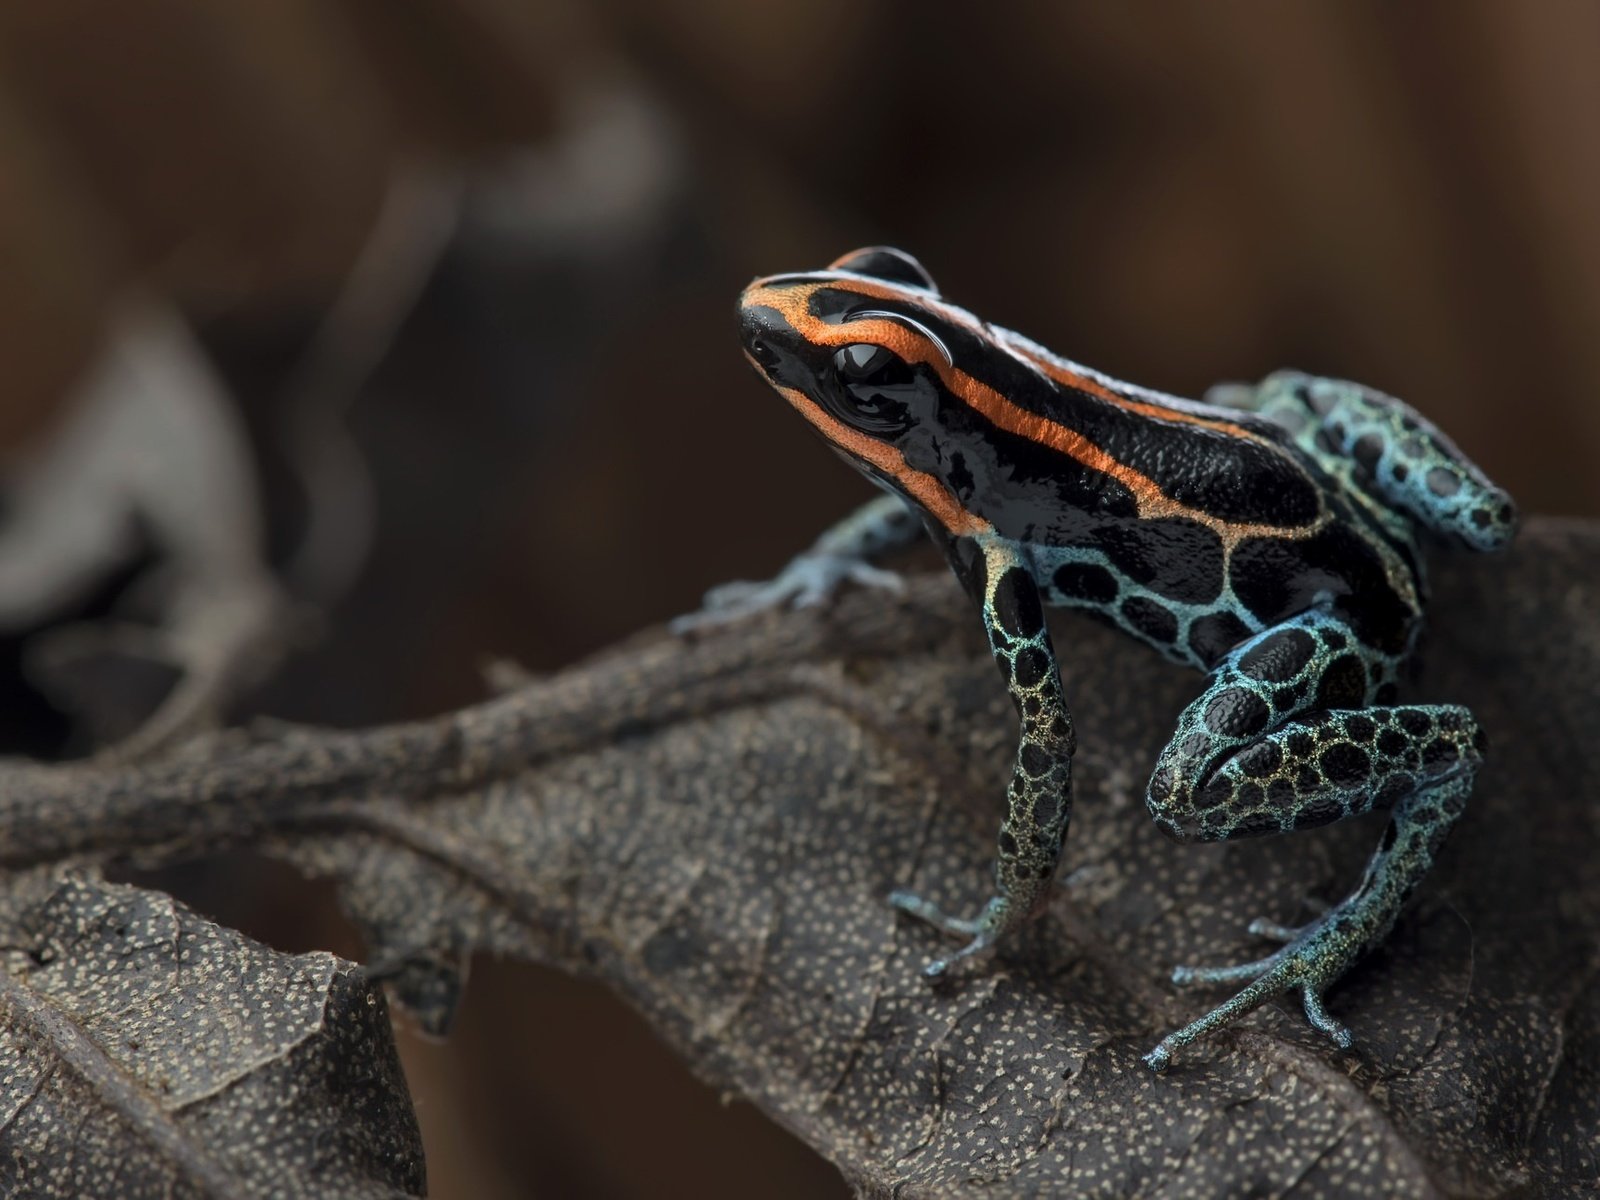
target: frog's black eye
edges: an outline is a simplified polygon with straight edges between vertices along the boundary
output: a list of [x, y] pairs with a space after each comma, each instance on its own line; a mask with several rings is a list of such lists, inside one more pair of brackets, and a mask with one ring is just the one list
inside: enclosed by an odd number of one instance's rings
[[910, 364], [886, 348], [868, 343], [845, 345], [833, 356], [833, 367], [849, 410], [848, 417], [853, 424], [878, 432], [888, 432], [906, 428], [909, 424], [905, 399], [917, 380]]
[[910, 381], [910, 371], [904, 361], [884, 347], [865, 343], [845, 346], [834, 355], [834, 367], [846, 382], [868, 384], [877, 382], [892, 386]]

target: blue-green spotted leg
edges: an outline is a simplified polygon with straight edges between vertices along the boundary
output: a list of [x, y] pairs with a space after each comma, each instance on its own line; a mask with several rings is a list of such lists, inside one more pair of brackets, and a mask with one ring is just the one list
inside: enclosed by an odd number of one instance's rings
[[1509, 495], [1486, 477], [1437, 426], [1401, 400], [1359, 383], [1279, 370], [1256, 385], [1222, 384], [1206, 394], [1209, 401], [1259, 413], [1290, 432], [1299, 446], [1345, 486], [1377, 497], [1388, 512], [1437, 538], [1471, 550], [1494, 551], [1509, 543], [1517, 526], [1517, 511]]
[[1336, 614], [1313, 611], [1248, 640], [1218, 665], [1208, 691], [1186, 710], [1151, 779], [1147, 804], [1159, 826], [1181, 840], [1217, 841], [1318, 826], [1379, 807], [1393, 810], [1390, 821], [1359, 885], [1343, 900], [1301, 930], [1258, 919], [1250, 931], [1285, 942], [1274, 954], [1236, 966], [1177, 968], [1172, 977], [1177, 985], [1247, 985], [1225, 1003], [1161, 1041], [1145, 1060], [1155, 1071], [1165, 1070], [1175, 1050], [1232, 1022], [1278, 994], [1299, 990], [1308, 1022], [1345, 1048], [1351, 1035], [1326, 1012], [1322, 997], [1354, 962], [1386, 938], [1407, 898], [1425, 876], [1451, 825], [1463, 811], [1483, 750], [1482, 734], [1468, 709], [1452, 705], [1370, 706], [1375, 696], [1391, 691], [1395, 664], [1362, 646]]
[[899, 891], [889, 897], [892, 905], [968, 941], [958, 952], [927, 964], [925, 975], [940, 978], [952, 964], [988, 948], [1038, 912], [1046, 899], [1070, 820], [1073, 731], [1037, 587], [1021, 550], [1001, 538], [966, 541], [953, 549], [952, 561], [968, 590], [981, 605], [991, 649], [1020, 717], [1019, 746], [1008, 789], [994, 870], [996, 891], [976, 918], [955, 918], [913, 892]]
[[810, 607], [825, 603], [844, 581], [895, 592], [904, 587], [898, 574], [873, 565], [884, 557], [913, 543], [922, 532], [921, 518], [898, 496], [885, 495], [875, 498], [824, 532], [810, 548], [793, 559], [776, 578], [766, 581], [736, 581], [718, 586], [706, 594], [701, 610], [675, 618], [668, 626], [675, 634], [724, 623], [779, 606]]

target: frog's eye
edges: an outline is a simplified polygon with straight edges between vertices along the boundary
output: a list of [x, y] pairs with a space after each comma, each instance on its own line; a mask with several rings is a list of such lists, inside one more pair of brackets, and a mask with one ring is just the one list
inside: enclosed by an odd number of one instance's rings
[[912, 367], [904, 360], [886, 348], [868, 343], [845, 345], [833, 356], [833, 367], [850, 410], [850, 419], [856, 424], [881, 433], [909, 426], [905, 396], [916, 380]]
[[834, 357], [834, 368], [847, 389], [864, 400], [879, 390], [905, 387], [915, 381], [912, 369], [905, 361], [891, 351], [881, 346], [863, 343], [848, 345], [837, 351]]

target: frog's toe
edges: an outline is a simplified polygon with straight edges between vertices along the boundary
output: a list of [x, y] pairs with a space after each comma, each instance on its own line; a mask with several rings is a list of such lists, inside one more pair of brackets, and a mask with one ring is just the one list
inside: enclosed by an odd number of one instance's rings
[[773, 586], [773, 582], [733, 581], [712, 589], [705, 594], [700, 610], [678, 616], [669, 622], [668, 629], [674, 634], [682, 634], [719, 625], [726, 624], [770, 606], [765, 596]]
[[1168, 1035], [1144, 1058], [1145, 1064], [1158, 1073], [1165, 1072], [1176, 1050], [1230, 1024], [1294, 984], [1289, 967], [1293, 961], [1286, 956], [1276, 955], [1271, 958], [1233, 967], [1211, 968], [1176, 968], [1173, 973], [1173, 981], [1180, 984], [1233, 983], [1250, 980], [1243, 990], [1199, 1019]]
[[1287, 944], [1293, 942], [1304, 930], [1300, 927], [1292, 927], [1279, 924], [1263, 918], [1258, 918], [1250, 923], [1247, 931], [1253, 936], [1265, 938]]
[[669, 630], [676, 634], [727, 624], [758, 613], [783, 606], [801, 592], [803, 585], [784, 574], [770, 581], [734, 581], [717, 586], [705, 593], [700, 610], [676, 617], [669, 624]]
[[970, 937], [979, 932], [981, 921], [955, 917], [947, 914], [935, 904], [908, 890], [896, 890], [889, 895], [888, 901], [891, 906], [948, 933]]
[[899, 593], [904, 591], [904, 584], [899, 574], [873, 565], [861, 559], [831, 555], [811, 555], [797, 560], [785, 574], [792, 589], [794, 607], [800, 608], [820, 606], [830, 600], [844, 582], [849, 581], [865, 587]]
[[1142, 1061], [1156, 1074], [1164, 1074], [1170, 1065], [1172, 1056], [1171, 1049], [1163, 1042], [1142, 1057]]
[[1274, 955], [1267, 958], [1237, 965], [1220, 967], [1200, 967], [1178, 966], [1171, 971], [1171, 980], [1174, 985], [1183, 987], [1198, 986], [1210, 986], [1255, 980], [1274, 966], [1278, 956]]
[[786, 605], [798, 608], [816, 607], [828, 602], [845, 581], [898, 593], [905, 589], [900, 575], [847, 555], [807, 554], [794, 559], [777, 577], [767, 581], [733, 581], [707, 591], [700, 610], [677, 617], [668, 624], [671, 632], [679, 634], [731, 622]]
[[775, 581], [734, 580], [714, 587], [705, 593], [702, 602], [704, 610], [713, 612], [721, 610], [737, 609], [760, 604], [765, 594], [773, 590]]
[[996, 916], [1003, 911], [1003, 903], [993, 899], [978, 918], [972, 919], [951, 916], [931, 902], [912, 892], [898, 889], [888, 897], [892, 906], [949, 934], [970, 939], [962, 948], [947, 956], [930, 961], [921, 971], [928, 980], [941, 980], [955, 964], [983, 952], [995, 944], [1005, 931], [1005, 923]]
[[1323, 1004], [1324, 991], [1347, 970], [1355, 954], [1355, 946], [1337, 918], [1338, 909], [1299, 931], [1264, 921], [1253, 922], [1251, 932], [1284, 939], [1288, 943], [1269, 957], [1234, 966], [1175, 968], [1171, 978], [1176, 985], [1246, 984], [1238, 993], [1199, 1019], [1166, 1037], [1144, 1060], [1154, 1071], [1165, 1071], [1176, 1049], [1229, 1025], [1277, 995], [1294, 990], [1301, 991], [1306, 1020], [1342, 1050], [1354, 1044], [1350, 1031], [1331, 1017]]
[[936, 982], [944, 979], [955, 965], [984, 951], [988, 950], [995, 942], [994, 934], [987, 932], [980, 932], [961, 948], [948, 956], [931, 960], [923, 966], [921, 973], [927, 980]]
[[897, 595], [905, 593], [905, 584], [903, 577], [897, 572], [878, 567], [863, 560], [848, 560], [847, 576], [850, 581], [860, 586], [889, 592]]
[[1307, 1020], [1313, 1027], [1327, 1036], [1340, 1050], [1347, 1050], [1353, 1045], [1354, 1039], [1349, 1029], [1333, 1019], [1324, 1006], [1322, 994], [1313, 987], [1308, 986], [1303, 989], [1303, 1007]]

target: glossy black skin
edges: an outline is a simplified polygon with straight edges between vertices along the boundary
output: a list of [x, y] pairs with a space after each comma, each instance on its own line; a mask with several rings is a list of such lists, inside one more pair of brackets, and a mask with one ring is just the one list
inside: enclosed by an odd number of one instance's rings
[[1251, 931], [1287, 943], [1267, 958], [1233, 967], [1174, 970], [1175, 983], [1247, 984], [1228, 1001], [1164, 1039], [1144, 1060], [1163, 1071], [1176, 1050], [1286, 990], [1300, 990], [1307, 1019], [1343, 1048], [1351, 1037], [1322, 1006], [1325, 990], [1388, 933], [1469, 797], [1486, 742], [1471, 713], [1458, 705], [1396, 705], [1395, 690], [1422, 623], [1422, 536], [1478, 551], [1502, 547], [1515, 531], [1515, 506], [1437, 430], [1404, 404], [1360, 385], [1282, 372], [1241, 393], [1238, 407], [1195, 404], [1105, 378], [945, 303], [918, 263], [896, 250], [873, 248], [848, 255], [826, 271], [755, 281], [740, 303], [746, 355], [838, 452], [892, 494], [838, 524], [769, 585], [746, 585], [733, 608], [747, 612], [797, 597], [813, 603], [845, 577], [874, 585], [869, 562], [909, 540], [906, 507], [919, 514], [973, 599], [1020, 721], [1018, 749], [999, 831], [994, 893], [977, 918], [950, 917], [916, 893], [896, 892], [892, 904], [970, 942], [926, 969], [930, 977], [1002, 938], [1042, 908], [1070, 821], [1074, 733], [1042, 605], [1082, 609], [1210, 676], [1206, 690], [1183, 711], [1151, 774], [1146, 803], [1156, 824], [1176, 839], [1214, 841], [1313, 827], [1379, 808], [1393, 810], [1387, 830], [1356, 890], [1302, 930], [1257, 921]]
[[[852, 279], [833, 272], [841, 287], [815, 287], [831, 273], [811, 273], [762, 281], [767, 288], [812, 288], [808, 311], [826, 324], [844, 324], [863, 310], [902, 313], [940, 338], [958, 368], [1024, 409], [1078, 432], [1119, 462], [1149, 478], [1170, 498], [1225, 522], [1275, 527], [1319, 525], [1307, 537], [1245, 536], [1228, 553], [1217, 531], [1187, 517], [1141, 518], [1135, 493], [1117, 479], [1016, 433], [999, 428], [945, 385], [931, 366], [918, 364], [892, 398], [901, 407], [894, 421], [863, 424], [834, 368], [835, 347], [810, 343], [774, 307], [750, 306], [740, 312], [743, 344], [774, 384], [803, 391], [834, 416], [897, 448], [910, 466], [942, 479], [963, 509], [988, 521], [999, 535], [1030, 550], [1045, 600], [1106, 616], [1107, 570], [1122, 598], [1140, 597], [1160, 610], [1197, 605], [1180, 638], [1167, 619], [1141, 604], [1117, 623], [1176, 659], [1208, 670], [1241, 638], [1324, 601], [1331, 603], [1366, 643], [1388, 655], [1408, 650], [1421, 615], [1422, 573], [1415, 543], [1383, 520], [1363, 498], [1348, 496], [1280, 425], [1256, 415], [1202, 406], [1115, 383], [1131, 399], [1249, 429], [1252, 441], [1181, 421], [1153, 419], [1046, 376], [1007, 349], [1000, 332], [951, 318], [927, 301], [884, 299], [850, 290]], [[1105, 571], [1067, 567], [1073, 550], [1101, 553]], [[897, 488], [896, 481], [857, 461], [879, 484]], [[933, 536], [948, 544], [948, 532], [930, 521]]]

